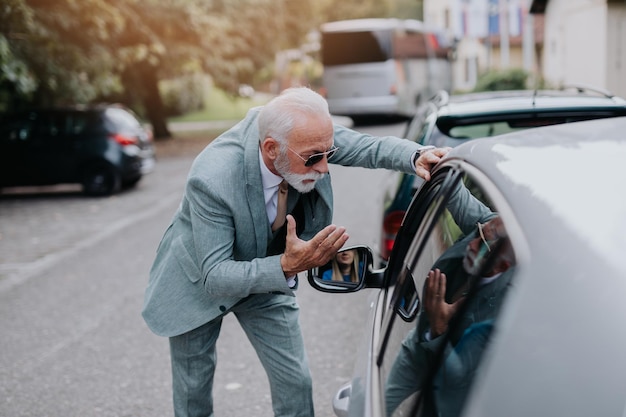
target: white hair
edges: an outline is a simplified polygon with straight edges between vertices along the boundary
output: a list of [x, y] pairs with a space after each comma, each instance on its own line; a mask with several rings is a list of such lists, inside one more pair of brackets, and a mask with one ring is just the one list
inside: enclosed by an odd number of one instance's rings
[[261, 109], [258, 120], [258, 125], [260, 137], [259, 140], [262, 141], [266, 138], [271, 137], [275, 139], [280, 145], [281, 149], [286, 148], [289, 135], [298, 121], [308, 116], [323, 117], [331, 118], [327, 102], [321, 95], [306, 87], [294, 87], [283, 90], [281, 94], [274, 98]]

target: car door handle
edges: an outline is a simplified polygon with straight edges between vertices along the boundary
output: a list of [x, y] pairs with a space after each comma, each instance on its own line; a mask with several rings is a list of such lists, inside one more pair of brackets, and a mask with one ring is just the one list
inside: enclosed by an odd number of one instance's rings
[[338, 390], [333, 399], [333, 411], [337, 417], [347, 417], [352, 385], [351, 383], [347, 383]]

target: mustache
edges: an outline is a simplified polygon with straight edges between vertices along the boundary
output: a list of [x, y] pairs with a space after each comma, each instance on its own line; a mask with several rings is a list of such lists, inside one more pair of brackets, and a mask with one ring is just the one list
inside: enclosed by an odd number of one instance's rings
[[304, 180], [314, 180], [316, 181], [322, 178], [326, 174], [315, 172], [311, 173], [298, 175], [299, 179]]

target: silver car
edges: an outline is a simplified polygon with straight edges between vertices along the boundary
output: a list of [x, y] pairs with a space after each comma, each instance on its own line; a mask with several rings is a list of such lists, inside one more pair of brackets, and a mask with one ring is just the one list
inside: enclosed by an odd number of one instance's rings
[[626, 198], [623, 193], [626, 174], [626, 117], [538, 128], [494, 138], [476, 139], [457, 147], [436, 167], [431, 180], [416, 193], [403, 222], [386, 269], [373, 270], [373, 253], [364, 246], [349, 247], [328, 265], [309, 271], [309, 283], [318, 290], [339, 293], [375, 287], [364, 343], [360, 348], [353, 379], [340, 388], [332, 403], [336, 416], [497, 416], [626, 416], [626, 332], [624, 324], [626, 314], [626, 240]]

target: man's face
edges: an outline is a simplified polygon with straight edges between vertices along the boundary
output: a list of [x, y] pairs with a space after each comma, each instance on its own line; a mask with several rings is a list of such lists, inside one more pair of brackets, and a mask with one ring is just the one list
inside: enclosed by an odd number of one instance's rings
[[305, 162], [311, 155], [328, 151], [333, 145], [334, 132], [331, 119], [324, 117], [308, 118], [294, 127], [288, 140], [288, 147], [281, 149], [274, 162], [275, 169], [289, 184], [301, 193], [311, 192], [314, 188], [316, 181], [322, 178], [328, 171], [328, 162], [326, 157], [321, 158], [318, 162], [309, 166], [305, 166]]
[[[468, 274], [475, 275], [479, 273], [484, 263], [497, 241], [506, 236], [501, 219], [497, 217], [485, 223], [477, 225], [478, 231], [478, 236], [470, 241], [467, 246], [465, 256], [463, 260], [463, 267]], [[501, 248], [490, 271], [483, 271], [486, 277], [492, 276], [507, 269], [510, 265], [501, 258], [504, 253], [510, 248], [510, 242], [507, 240]]]

